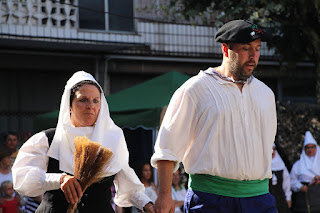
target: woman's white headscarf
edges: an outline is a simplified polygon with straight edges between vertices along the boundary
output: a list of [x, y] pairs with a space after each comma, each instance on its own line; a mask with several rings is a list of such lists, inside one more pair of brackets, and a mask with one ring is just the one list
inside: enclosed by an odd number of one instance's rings
[[[312, 177], [313, 177], [320, 174], [320, 155], [319, 146], [318, 146], [316, 141], [312, 135], [310, 131], [306, 131], [305, 136], [303, 148], [302, 153], [300, 159], [299, 173], [302, 174]], [[316, 145], [316, 153], [314, 157], [309, 157], [305, 152], [305, 146], [309, 144], [313, 144]]]
[[[275, 151], [275, 156], [272, 158], [272, 162], [271, 167], [272, 171], [280, 171], [285, 169], [285, 165], [281, 157], [278, 153], [276, 149]], [[273, 144], [273, 147], [276, 148], [276, 146], [277, 145]]]
[[103, 91], [101, 87], [91, 74], [81, 71], [77, 71], [67, 82], [64, 92], [62, 96], [58, 121], [55, 134], [51, 145], [48, 151], [48, 156], [59, 160], [59, 169], [73, 175], [74, 171], [74, 143], [73, 139], [77, 136], [85, 136], [91, 140], [99, 143], [103, 146], [111, 149], [114, 154], [109, 170], [106, 176], [112, 175], [120, 171], [128, 162], [129, 156], [124, 136], [122, 131], [119, 127], [115, 125], [113, 121], [110, 117], [108, 105], [105, 97], [103, 93], [101, 93], [101, 108], [95, 125], [91, 127], [74, 127], [71, 122], [70, 117], [70, 98], [71, 88], [78, 83], [85, 80], [90, 80], [95, 82], [101, 89]]

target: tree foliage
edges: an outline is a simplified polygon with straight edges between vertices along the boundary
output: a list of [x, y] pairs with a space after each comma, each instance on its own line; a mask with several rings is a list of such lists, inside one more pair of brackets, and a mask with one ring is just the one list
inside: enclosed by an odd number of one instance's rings
[[[224, 23], [233, 19], [247, 19], [260, 26], [268, 28], [272, 35], [272, 39], [268, 44], [269, 47], [273, 47], [280, 56], [279, 60], [283, 62], [288, 62], [287, 72], [295, 72], [297, 62], [306, 61], [312, 61], [315, 65], [315, 69], [317, 85], [316, 91], [318, 104], [320, 103], [320, 0], [277, 0], [273, 1], [263, 0], [251, 0], [241, 1], [226, 0], [220, 1], [200, 0], [170, 0], [169, 8], [175, 8], [175, 14], [179, 14], [188, 20], [194, 21], [196, 17], [201, 17], [204, 23], [211, 24], [219, 27]], [[320, 138], [319, 132], [320, 128], [319, 116], [320, 110], [319, 105], [301, 104], [285, 104], [277, 103], [278, 123], [278, 127], [276, 143], [284, 155], [289, 168], [300, 157], [305, 131], [310, 130], [318, 142]]]
[[205, 19], [204, 23], [213, 24], [220, 26], [224, 23], [233, 19], [247, 19], [263, 27], [267, 27], [274, 37], [268, 44], [270, 47], [274, 47], [281, 56], [281, 60], [289, 62], [294, 62], [306, 60], [310, 60], [316, 62], [320, 59], [320, 12], [319, 5], [320, 0], [278, 0], [274, 1], [262, 0], [242, 0], [238, 1], [230, 0], [219, 1], [205, 0], [170, 0], [169, 8], [175, 8], [174, 14], [167, 14], [175, 17], [179, 13], [188, 20], [192, 20], [196, 17], [201, 17]]

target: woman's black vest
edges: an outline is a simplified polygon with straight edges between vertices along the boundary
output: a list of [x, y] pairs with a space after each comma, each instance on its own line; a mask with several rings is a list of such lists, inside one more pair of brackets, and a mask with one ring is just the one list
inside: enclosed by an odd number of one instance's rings
[[[82, 197], [79, 201], [75, 212], [82, 213], [113, 213], [114, 211], [110, 203], [111, 199], [111, 191], [110, 189], [113, 183], [114, 175], [105, 178], [99, 182], [92, 184], [84, 193]], [[64, 194], [61, 189], [58, 189], [45, 192], [41, 203], [37, 209], [35, 213], [65, 213], [67, 210], [69, 205], [66, 199]], [[55, 159], [49, 157], [48, 169], [47, 173], [63, 173], [59, 168], [59, 161]], [[55, 129], [49, 129], [44, 132], [48, 138], [49, 146], [50, 147], [55, 131]]]

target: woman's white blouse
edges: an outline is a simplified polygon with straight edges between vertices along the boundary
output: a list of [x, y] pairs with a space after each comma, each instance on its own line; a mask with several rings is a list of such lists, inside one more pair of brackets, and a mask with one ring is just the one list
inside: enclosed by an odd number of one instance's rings
[[[40, 132], [31, 137], [21, 148], [13, 166], [12, 171], [13, 175], [14, 189], [23, 195], [34, 197], [42, 194], [50, 190], [55, 190], [60, 188], [60, 178], [62, 174], [58, 173], [46, 173], [49, 159], [47, 155], [48, 148], [48, 140], [44, 132]], [[114, 182], [117, 192], [114, 200], [117, 205], [122, 207], [135, 206], [141, 209], [151, 200], [144, 194], [144, 187], [134, 172], [127, 163], [115, 176]]]
[[296, 162], [295, 162], [291, 170], [290, 175], [290, 179], [291, 187], [292, 191], [297, 192], [298, 192], [303, 185], [302, 183], [310, 183], [315, 176], [316, 175], [320, 175], [320, 174], [315, 174], [309, 170], [306, 169], [305, 172], [301, 173], [303, 172], [299, 171], [299, 167], [301, 167], [301, 161], [299, 160]]

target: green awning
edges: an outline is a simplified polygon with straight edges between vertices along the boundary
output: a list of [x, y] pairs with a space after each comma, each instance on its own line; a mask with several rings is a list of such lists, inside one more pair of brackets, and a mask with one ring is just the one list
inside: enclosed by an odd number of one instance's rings
[[[184, 82], [191, 77], [175, 71], [170, 72], [162, 75], [142, 83], [106, 97], [108, 103], [111, 116], [116, 124], [121, 127], [125, 126], [130, 127], [142, 126], [149, 127], [154, 127], [159, 126], [160, 114], [164, 106], [167, 106], [173, 94]], [[34, 123], [35, 130], [38, 131], [56, 126], [59, 110], [36, 116]]]

